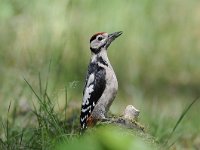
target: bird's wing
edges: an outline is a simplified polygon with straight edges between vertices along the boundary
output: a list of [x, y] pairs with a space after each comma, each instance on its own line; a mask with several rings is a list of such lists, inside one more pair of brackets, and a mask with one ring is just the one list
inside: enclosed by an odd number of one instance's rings
[[97, 67], [97, 64], [91, 63], [90, 64], [88, 67], [87, 75], [86, 76], [85, 83], [83, 91], [83, 95], [84, 97], [85, 90], [88, 83], [88, 80], [90, 75], [95, 72], [95, 68]]
[[94, 70], [93, 71], [89, 70], [89, 75], [87, 75], [86, 80], [87, 80], [85, 85], [83, 99], [81, 112], [80, 121], [82, 128], [84, 128], [88, 125], [86, 123], [87, 119], [90, 115], [94, 108], [94, 107], [101, 96], [103, 92], [105, 89], [106, 82], [105, 78], [106, 74], [105, 69], [99, 66], [95, 66], [98, 68]]

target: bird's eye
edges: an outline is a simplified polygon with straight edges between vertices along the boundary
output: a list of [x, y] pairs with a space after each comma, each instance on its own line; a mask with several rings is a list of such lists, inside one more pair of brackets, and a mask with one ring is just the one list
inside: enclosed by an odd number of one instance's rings
[[99, 42], [100, 41], [104, 38], [101, 36], [99, 37], [98, 38]]

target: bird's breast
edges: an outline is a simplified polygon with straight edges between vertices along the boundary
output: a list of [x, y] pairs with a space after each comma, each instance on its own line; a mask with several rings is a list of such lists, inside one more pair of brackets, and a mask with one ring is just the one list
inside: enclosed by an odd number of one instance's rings
[[108, 60], [106, 61], [107, 65], [105, 65], [101, 63], [97, 64], [100, 66], [105, 69], [106, 73], [106, 85], [104, 93], [104, 95], [107, 95], [106, 97], [108, 98], [106, 99], [111, 99], [112, 102], [112, 98], [113, 100], [115, 96], [116, 96], [118, 88], [118, 82], [114, 71], [109, 61]]
[[117, 92], [118, 88], [118, 83], [115, 73], [112, 68], [107, 68], [106, 71], [106, 76], [107, 88], [111, 93], [115, 94]]

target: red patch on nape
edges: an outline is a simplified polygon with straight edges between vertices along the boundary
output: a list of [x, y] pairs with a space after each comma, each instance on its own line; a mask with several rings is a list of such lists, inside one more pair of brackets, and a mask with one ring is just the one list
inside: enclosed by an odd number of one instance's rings
[[99, 32], [95, 34], [90, 38], [90, 42], [94, 40], [94, 38], [95, 40], [98, 35], [106, 33], [107, 32]]
[[88, 127], [93, 127], [97, 122], [97, 120], [93, 117], [91, 116], [93, 115], [90, 115], [87, 120], [86, 122]]

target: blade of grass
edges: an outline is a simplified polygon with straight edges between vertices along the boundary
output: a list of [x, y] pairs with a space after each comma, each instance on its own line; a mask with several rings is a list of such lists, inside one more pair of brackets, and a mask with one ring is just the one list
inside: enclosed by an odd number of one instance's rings
[[24, 130], [23, 129], [20, 137], [19, 145], [22, 146], [22, 143], [24, 134]]
[[48, 114], [50, 113], [47, 108], [47, 107], [46, 103], [42, 101], [42, 100], [38, 95], [33, 88], [25, 78], [24, 79], [25, 81], [30, 88], [31, 90], [37, 98], [42, 106]]
[[45, 89], [44, 94], [44, 101], [45, 99], [45, 94], [47, 93], [48, 83], [50, 71], [51, 67], [51, 63], [52, 59], [50, 59], [48, 70], [47, 76]]
[[10, 101], [7, 113], [6, 127], [6, 136], [8, 142], [9, 140], [9, 126], [8, 115], [10, 111], [11, 105], [11, 101]]
[[68, 104], [68, 95], [67, 91], [68, 93], [67, 89], [68, 91], [67, 86], [65, 86], [65, 105], [64, 109], [65, 113], [65, 122], [66, 120], [66, 111]]
[[1, 146], [5, 148], [6, 150], [6, 148], [5, 144], [1, 138], [0, 139]]
[[39, 72], [38, 76], [39, 84], [40, 95], [42, 96], [42, 84], [40, 72]]
[[[46, 105], [38, 95], [33, 88], [25, 78], [24, 79], [25, 81], [31, 90], [37, 98], [42, 106], [49, 115], [51, 113], [47, 110]], [[35, 109], [36, 109], [36, 108], [35, 107]]]
[[51, 104], [52, 106], [52, 103], [50, 99], [50, 98], [47, 93], [45, 93], [45, 97], [46, 97], [50, 105]]
[[25, 78], [24, 79], [25, 81], [31, 90], [40, 102], [41, 103], [43, 103], [41, 99], [37, 94], [33, 88]]
[[[188, 105], [182, 113], [178, 120], [177, 121], [174, 127], [167, 140], [165, 144], [164, 143], [165, 147], [168, 143], [170, 139], [173, 135], [175, 131], [183, 119], [184, 117], [193, 105], [200, 97], [199, 95], [198, 97], [193, 100], [190, 104], [191, 105]], [[174, 144], [170, 144], [171, 146]]]
[[177, 142], [180, 137], [176, 138], [172, 143], [171, 141], [171, 144], [166, 148], [169, 149]]

